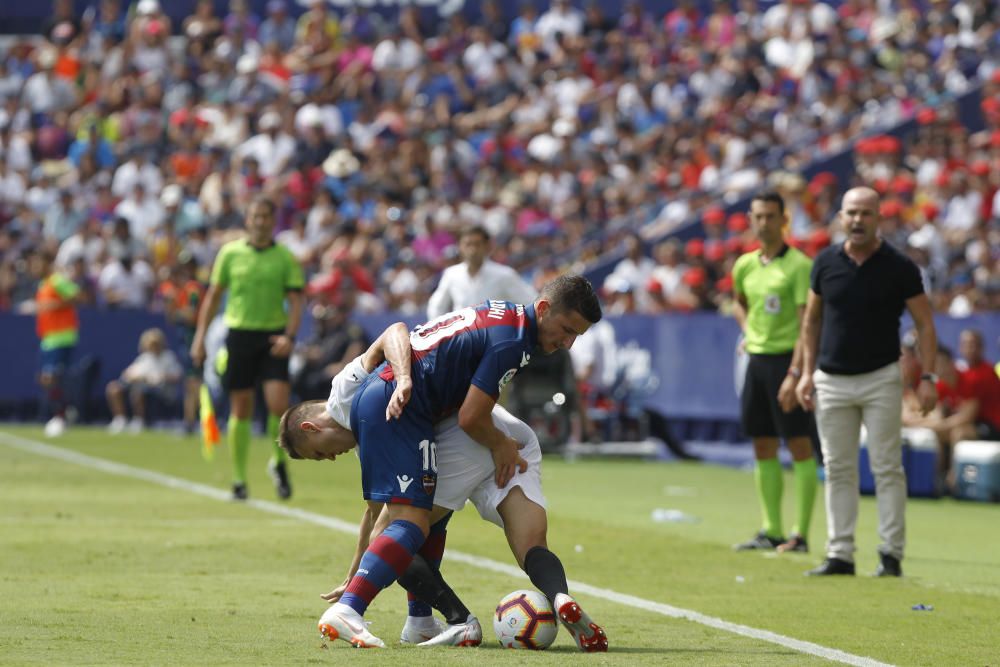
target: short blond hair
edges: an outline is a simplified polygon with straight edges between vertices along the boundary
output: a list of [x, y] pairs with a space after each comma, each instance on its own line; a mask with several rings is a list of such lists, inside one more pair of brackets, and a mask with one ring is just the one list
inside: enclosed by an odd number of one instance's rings
[[154, 327], [146, 330], [140, 335], [138, 348], [140, 354], [149, 351], [155, 343], [159, 343], [162, 348], [166, 348], [166, 337], [163, 331], [159, 328]]

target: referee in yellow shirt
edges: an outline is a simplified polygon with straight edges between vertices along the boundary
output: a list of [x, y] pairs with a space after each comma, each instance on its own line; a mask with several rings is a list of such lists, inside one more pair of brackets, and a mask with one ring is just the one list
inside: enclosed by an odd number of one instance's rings
[[226, 342], [228, 361], [222, 380], [230, 396], [230, 413], [227, 436], [233, 463], [233, 499], [244, 500], [247, 496], [247, 464], [249, 453], [255, 387], [258, 381], [263, 382], [263, 392], [268, 411], [267, 433], [273, 448], [269, 468], [280, 498], [287, 499], [291, 493], [285, 452], [276, 444], [279, 419], [288, 406], [290, 391], [288, 362], [302, 317], [304, 279], [301, 266], [289, 250], [273, 240], [276, 211], [275, 202], [260, 196], [248, 206], [245, 224], [248, 233], [245, 238], [229, 242], [222, 247], [215, 261], [191, 348], [191, 357], [196, 367], [201, 367], [205, 358], [205, 333], [219, 307], [224, 292], [229, 291], [224, 317], [228, 330]]
[[[785, 242], [783, 235], [788, 223], [783, 200], [776, 192], [763, 192], [752, 198], [749, 216], [751, 225], [761, 244], [759, 249], [741, 256], [733, 266], [733, 287], [737, 300], [736, 317], [743, 331], [746, 350], [750, 357], [741, 398], [741, 414], [744, 431], [752, 440], [756, 460], [755, 481], [763, 518], [763, 527], [751, 540], [734, 546], [738, 550], [776, 549], [780, 551], [808, 551], [807, 539], [817, 486], [817, 468], [810, 440], [811, 418], [797, 403], [795, 389], [801, 370], [800, 328], [809, 289], [811, 259]], [[798, 515], [787, 541], [782, 527], [781, 506], [783, 490], [783, 473], [778, 457], [779, 437], [784, 439], [792, 455]]]

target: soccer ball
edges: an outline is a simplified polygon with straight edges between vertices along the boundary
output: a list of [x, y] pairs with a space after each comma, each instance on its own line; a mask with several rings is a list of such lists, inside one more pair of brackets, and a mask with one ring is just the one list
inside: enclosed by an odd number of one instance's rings
[[499, 602], [494, 615], [493, 623], [496, 636], [501, 645], [506, 648], [540, 650], [548, 648], [555, 639], [558, 629], [555, 613], [547, 598], [539, 592], [531, 590], [518, 590], [507, 595]]

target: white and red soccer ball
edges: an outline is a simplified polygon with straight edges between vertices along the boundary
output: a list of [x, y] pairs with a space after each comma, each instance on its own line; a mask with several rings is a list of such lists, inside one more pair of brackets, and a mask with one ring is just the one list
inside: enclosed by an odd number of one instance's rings
[[505, 648], [540, 650], [548, 648], [555, 640], [558, 629], [556, 614], [547, 598], [539, 592], [531, 590], [518, 590], [507, 595], [499, 603], [493, 618], [494, 631], [499, 642]]

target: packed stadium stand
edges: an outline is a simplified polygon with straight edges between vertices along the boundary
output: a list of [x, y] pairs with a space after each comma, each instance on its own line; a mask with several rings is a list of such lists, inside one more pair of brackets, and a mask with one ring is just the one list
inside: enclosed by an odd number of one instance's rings
[[[722, 318], [689, 319], [688, 312], [731, 311], [731, 263], [754, 244], [745, 214], [749, 196], [766, 186], [777, 189], [790, 205], [791, 242], [811, 254], [843, 237], [834, 219], [841, 193], [855, 184], [870, 184], [882, 194], [883, 235], [919, 263], [937, 311], [955, 318], [974, 317], [995, 356], [1000, 290], [1000, 9], [985, 0], [950, 2], [912, 0], [629, 2], [441, 2], [367, 9], [323, 0], [189, 3], [55, 0], [53, 10], [3, 7], [0, 70], [0, 315], [10, 345], [31, 341], [30, 325], [13, 316], [33, 314], [37, 282], [32, 256], [46, 251], [83, 290], [83, 330], [129, 331], [129, 344], [103, 359], [102, 381], [114, 377], [134, 354], [137, 332], [162, 321], [133, 311], [175, 314], [177, 299], [206, 281], [217, 248], [242, 231], [244, 207], [262, 193], [279, 201], [278, 241], [289, 246], [305, 267], [311, 304], [346, 306], [375, 324], [397, 315], [420, 321], [441, 270], [456, 261], [456, 232], [471, 224], [483, 225], [494, 238], [493, 259], [514, 267], [536, 287], [563, 271], [583, 272], [601, 286], [609, 315], [666, 314], [652, 327], [627, 321], [622, 326], [653, 352], [659, 375], [706, 376], [703, 393], [662, 381], [650, 400], [687, 418], [734, 419], [736, 396], [717, 397], [731, 382], [730, 354], [736, 326]], [[18, 360], [1, 398], [30, 394], [33, 359]], [[704, 355], [664, 362], [668, 340]]]

